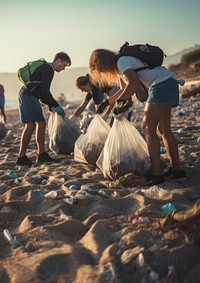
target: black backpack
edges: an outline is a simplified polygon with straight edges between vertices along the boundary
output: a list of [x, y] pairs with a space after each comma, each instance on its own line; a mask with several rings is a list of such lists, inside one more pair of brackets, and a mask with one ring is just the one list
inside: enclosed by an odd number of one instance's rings
[[118, 58], [122, 57], [123, 56], [131, 56], [135, 57], [139, 59], [146, 65], [148, 65], [146, 67], [142, 67], [135, 70], [136, 72], [139, 71], [149, 68], [151, 69], [157, 66], [161, 66], [163, 62], [164, 57], [166, 57], [166, 56], [162, 49], [157, 46], [154, 46], [149, 44], [145, 44], [129, 45], [129, 43], [127, 41], [125, 44], [121, 46], [119, 51], [118, 52]]

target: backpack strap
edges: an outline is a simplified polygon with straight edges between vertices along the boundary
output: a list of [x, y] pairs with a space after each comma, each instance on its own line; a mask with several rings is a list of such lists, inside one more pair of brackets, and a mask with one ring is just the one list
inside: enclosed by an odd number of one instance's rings
[[146, 69], [150, 68], [146, 66], [145, 67], [141, 67], [133, 70], [136, 71], [134, 72], [138, 72], [141, 71], [145, 69]]

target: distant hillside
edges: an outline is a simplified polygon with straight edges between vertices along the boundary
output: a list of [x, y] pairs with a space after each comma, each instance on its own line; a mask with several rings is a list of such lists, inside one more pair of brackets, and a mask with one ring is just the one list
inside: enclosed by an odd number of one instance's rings
[[[51, 89], [52, 93], [55, 97], [59, 97], [60, 93], [64, 93], [69, 101], [82, 99], [84, 96], [81, 91], [76, 88], [75, 84], [76, 78], [80, 76], [85, 75], [88, 71], [89, 70], [85, 67], [81, 67], [83, 68], [70, 68], [60, 73], [55, 73], [54, 78], [52, 82]], [[13, 73], [0, 73], [0, 84], [3, 84], [5, 89], [5, 94], [7, 98], [12, 99], [17, 99], [18, 93], [22, 85], [17, 76], [17, 74]]]
[[168, 66], [180, 63], [181, 59], [182, 56], [187, 53], [196, 49], [200, 48], [200, 45], [199, 44], [195, 44], [193, 47], [187, 48], [182, 50], [177, 53], [168, 56], [168, 53], [167, 56], [164, 60], [164, 65], [167, 66]]
[[[55, 75], [51, 86], [51, 90], [54, 96], [57, 97], [62, 93], [64, 93], [69, 101], [84, 99], [84, 94], [76, 88], [75, 83], [77, 77], [84, 75], [88, 72], [88, 67], [83, 67], [81, 68], [68, 68], [64, 71], [60, 73], [55, 73]], [[21, 88], [22, 84], [18, 79], [17, 74], [13, 73], [0, 73], [0, 83], [4, 85], [6, 93], [6, 98], [13, 99], [17, 98], [18, 93], [20, 88]], [[197, 43], [195, 46], [185, 49], [175, 54], [169, 56], [165, 58], [164, 63], [165, 66], [168, 66], [180, 63], [181, 57], [188, 52], [192, 51], [200, 47]]]

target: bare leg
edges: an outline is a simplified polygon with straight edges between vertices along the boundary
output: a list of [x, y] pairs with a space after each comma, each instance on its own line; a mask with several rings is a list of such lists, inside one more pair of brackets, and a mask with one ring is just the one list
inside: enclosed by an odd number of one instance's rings
[[145, 135], [148, 149], [151, 161], [151, 166], [152, 174], [155, 175], [161, 175], [160, 153], [160, 141], [156, 131], [157, 131], [157, 127], [162, 117], [164, 119], [166, 112], [170, 111], [167, 109], [171, 109], [171, 106], [164, 106], [160, 105], [146, 104], [144, 117], [143, 118], [143, 123], [142, 127]]
[[2, 106], [1, 109], [1, 114], [3, 117], [4, 123], [6, 123], [6, 116], [4, 106]]
[[39, 155], [45, 152], [45, 134], [46, 122], [44, 121], [42, 122], [36, 122], [36, 140], [38, 151], [38, 155]]
[[35, 123], [33, 122], [31, 123], [25, 123], [24, 129], [22, 133], [21, 140], [20, 144], [19, 157], [24, 157], [22, 156], [26, 155], [26, 151], [32, 135], [35, 129]]
[[159, 123], [158, 128], [158, 129], [160, 133], [164, 144], [169, 156], [172, 169], [176, 170], [180, 170], [181, 169], [180, 166], [179, 156], [177, 143], [175, 138], [171, 130], [171, 109], [167, 109], [169, 110], [165, 112], [165, 117], [162, 117]]

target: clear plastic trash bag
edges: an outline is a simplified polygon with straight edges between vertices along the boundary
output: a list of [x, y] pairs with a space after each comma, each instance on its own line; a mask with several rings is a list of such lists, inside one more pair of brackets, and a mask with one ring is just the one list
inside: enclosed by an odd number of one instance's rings
[[110, 130], [110, 126], [105, 122], [99, 114], [96, 114], [91, 122], [88, 127], [86, 133], [81, 135], [77, 140], [75, 144], [74, 153], [74, 159], [79, 162], [84, 163], [88, 163], [92, 165], [95, 165], [98, 158], [103, 148], [108, 135]]
[[74, 151], [74, 146], [76, 141], [80, 135], [80, 131], [78, 126], [73, 122], [69, 120], [66, 116], [62, 117], [56, 113], [51, 113], [48, 120], [48, 126], [49, 142], [49, 146], [50, 150], [56, 154], [69, 154]]
[[145, 141], [133, 124], [128, 121], [124, 116], [119, 119], [115, 119], [111, 130], [108, 136], [104, 147], [96, 163], [99, 168], [102, 172], [105, 178], [113, 180], [117, 179], [122, 176], [128, 173], [133, 173], [140, 176], [144, 176], [148, 172], [150, 171], [151, 166], [147, 146]]

